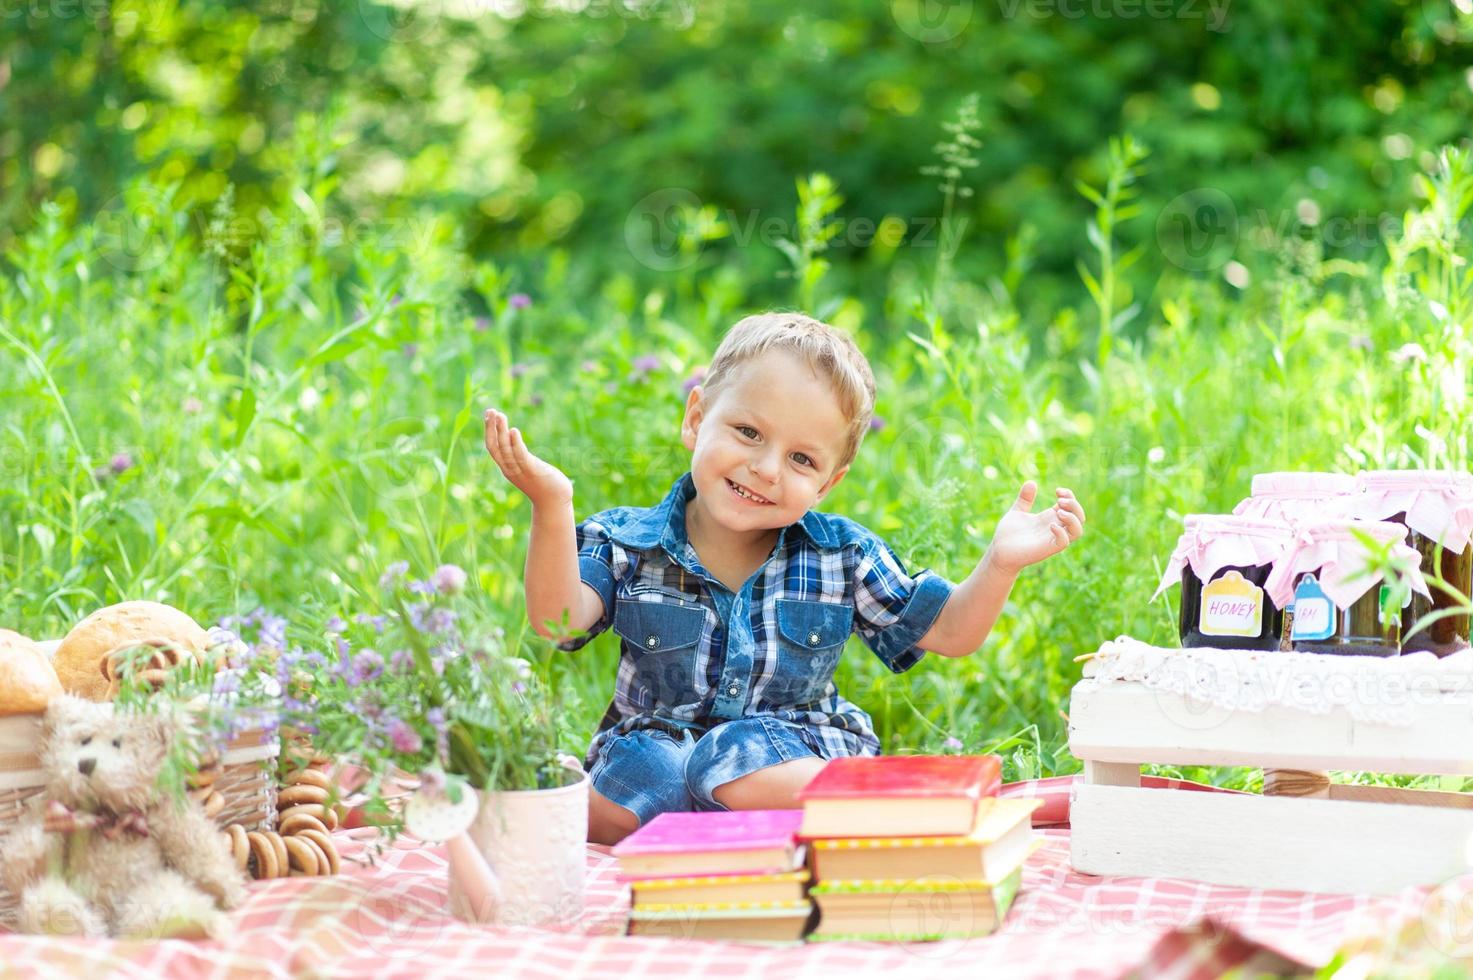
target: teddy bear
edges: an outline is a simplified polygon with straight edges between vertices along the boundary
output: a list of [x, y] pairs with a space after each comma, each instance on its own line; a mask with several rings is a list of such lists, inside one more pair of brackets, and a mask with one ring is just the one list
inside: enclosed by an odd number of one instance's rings
[[156, 781], [175, 735], [174, 722], [163, 715], [124, 712], [111, 705], [63, 695], [51, 700], [42, 719], [41, 767], [49, 777], [45, 791], [29, 800], [18, 824], [0, 843], [0, 875], [19, 901], [18, 926], [22, 932], [95, 936], [160, 937], [218, 936], [226, 919], [222, 911], [239, 905], [246, 887], [220, 832], [196, 802], [157, 791]]

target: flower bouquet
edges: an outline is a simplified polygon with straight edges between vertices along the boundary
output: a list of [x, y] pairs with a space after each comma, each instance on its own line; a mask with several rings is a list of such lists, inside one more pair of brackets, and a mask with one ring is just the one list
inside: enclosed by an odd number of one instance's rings
[[[410, 580], [406, 562], [391, 565], [381, 578], [378, 610], [334, 617], [326, 625], [327, 653], [294, 651], [281, 656], [278, 675], [284, 686], [284, 719], [311, 739], [315, 751], [358, 767], [359, 776], [352, 784], [364, 822], [383, 828], [380, 849], [404, 830], [403, 805], [409, 790], [459, 801], [468, 787], [480, 795], [480, 808], [469, 834], [499, 875], [508, 900], [493, 917], [503, 923], [534, 924], [566, 920], [581, 913], [587, 818], [587, 779], [576, 759], [558, 752], [558, 728], [547, 686], [529, 662], [509, 651], [504, 630], [465, 600], [466, 572], [444, 564], [427, 580]], [[484, 920], [486, 911], [455, 907], [461, 917]], [[455, 869], [452, 865], [452, 906], [456, 906]]]

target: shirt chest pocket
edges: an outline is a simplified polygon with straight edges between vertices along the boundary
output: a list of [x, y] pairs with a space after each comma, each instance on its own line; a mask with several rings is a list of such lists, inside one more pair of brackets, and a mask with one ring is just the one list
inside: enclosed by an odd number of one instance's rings
[[632, 661], [640, 684], [652, 694], [659, 705], [677, 706], [700, 700], [700, 694], [694, 690], [694, 670], [697, 648], [705, 630], [706, 610], [701, 606], [683, 602], [661, 592], [644, 591], [618, 596], [612, 627], [624, 642], [626, 652]]
[[827, 693], [845, 642], [853, 629], [854, 608], [850, 603], [779, 599], [776, 603], [778, 630], [777, 664], [762, 694], [767, 700], [784, 705], [803, 705], [819, 700]]

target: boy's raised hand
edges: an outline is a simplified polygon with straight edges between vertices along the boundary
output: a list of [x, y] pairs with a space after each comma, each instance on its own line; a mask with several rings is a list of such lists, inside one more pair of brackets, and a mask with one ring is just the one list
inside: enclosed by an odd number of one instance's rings
[[573, 500], [573, 485], [569, 478], [556, 467], [534, 455], [526, 448], [519, 429], [509, 427], [507, 415], [494, 409], [488, 409], [485, 414], [485, 444], [488, 451], [508, 481], [525, 494], [534, 506], [567, 503]]
[[1032, 512], [1038, 485], [1031, 480], [1024, 483], [1013, 505], [999, 521], [989, 551], [992, 559], [1002, 570], [1013, 573], [1062, 551], [1082, 535], [1086, 513], [1068, 488], [1057, 488], [1055, 505], [1037, 513]]

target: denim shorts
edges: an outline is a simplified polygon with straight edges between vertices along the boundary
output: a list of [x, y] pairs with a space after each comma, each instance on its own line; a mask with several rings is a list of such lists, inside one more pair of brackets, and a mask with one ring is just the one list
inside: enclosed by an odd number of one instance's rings
[[604, 797], [634, 813], [642, 826], [660, 812], [728, 810], [713, 797], [716, 788], [758, 770], [799, 758], [818, 757], [790, 724], [769, 717], [750, 717], [723, 722], [705, 731], [686, 729], [678, 737], [664, 730], [638, 729], [610, 738], [602, 747], [589, 772], [593, 786]]

